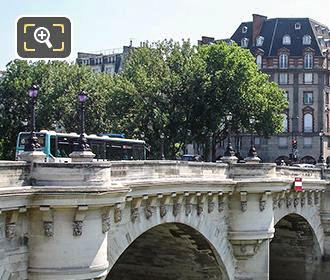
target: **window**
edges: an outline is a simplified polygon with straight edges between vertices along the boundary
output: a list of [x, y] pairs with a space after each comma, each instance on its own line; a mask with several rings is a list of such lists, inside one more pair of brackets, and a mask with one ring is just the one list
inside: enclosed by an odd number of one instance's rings
[[288, 91], [284, 91], [284, 93], [283, 94], [286, 99], [289, 100], [289, 95]]
[[286, 54], [281, 54], [279, 57], [279, 68], [282, 69], [287, 69], [288, 67], [288, 55]]
[[280, 137], [278, 138], [279, 140], [279, 147], [286, 148], [288, 147], [288, 138], [286, 137]]
[[260, 137], [256, 136], [254, 140], [255, 145], [260, 145]]
[[304, 35], [303, 38], [303, 45], [310, 45], [311, 43], [311, 36], [309, 35]]
[[313, 73], [304, 73], [304, 83], [307, 84], [312, 84], [313, 82]]
[[306, 55], [305, 53], [304, 60], [304, 68], [307, 69], [312, 69], [313, 67], [313, 55], [311, 53], [307, 53]]
[[325, 103], [328, 104], [329, 104], [329, 94], [330, 93], [326, 92], [326, 98]]
[[303, 140], [303, 144], [304, 148], [311, 148], [312, 146], [312, 137], [304, 137]]
[[283, 132], [288, 132], [288, 118], [287, 114], [283, 114]]
[[313, 132], [313, 117], [311, 113], [307, 113], [305, 114], [304, 115], [303, 122], [304, 132]]
[[295, 30], [300, 30], [301, 29], [301, 25], [298, 21], [296, 24], [295, 22]]
[[257, 55], [256, 59], [256, 63], [259, 69], [262, 68], [262, 56], [261, 55]]
[[241, 41], [241, 46], [245, 48], [249, 47], [248, 46], [249, 39], [247, 38], [243, 38]]
[[262, 36], [258, 36], [256, 39], [256, 46], [262, 46], [264, 41], [264, 37]]
[[308, 91], [304, 91], [303, 94], [303, 101], [304, 105], [312, 105], [313, 103], [313, 92]]
[[291, 37], [288, 35], [284, 35], [282, 41], [283, 45], [290, 45], [291, 43]]
[[243, 26], [242, 29], [242, 33], [246, 33], [248, 29], [246, 26]]
[[325, 131], [329, 132], [330, 128], [329, 117], [328, 113], [326, 116], [326, 124], [327, 130]]
[[279, 76], [279, 84], [288, 84], [288, 74], [286, 73], [280, 73]]

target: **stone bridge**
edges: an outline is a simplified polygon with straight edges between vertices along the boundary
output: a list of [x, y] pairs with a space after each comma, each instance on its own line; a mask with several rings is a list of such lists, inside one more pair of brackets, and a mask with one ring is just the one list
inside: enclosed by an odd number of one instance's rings
[[[330, 194], [329, 189], [330, 169], [304, 169], [292, 167], [279, 167], [272, 164], [243, 164], [201, 163], [166, 161], [149, 161], [74, 163], [44, 163], [8, 162], [2, 161], [0, 165], [0, 280], [17, 279], [59, 279], [166, 280], [173, 279], [276, 280], [329, 279], [330, 233]], [[295, 177], [303, 177], [303, 192], [293, 191], [292, 185]]]

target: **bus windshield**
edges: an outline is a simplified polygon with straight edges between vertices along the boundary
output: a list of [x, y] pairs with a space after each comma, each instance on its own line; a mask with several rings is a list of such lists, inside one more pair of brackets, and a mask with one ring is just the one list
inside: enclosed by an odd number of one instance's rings
[[[25, 133], [20, 133], [18, 137], [17, 145], [17, 149], [20, 150], [24, 150], [24, 146], [27, 144], [28, 140], [30, 137], [30, 133], [28, 132], [23, 132]], [[37, 139], [38, 137], [38, 142], [40, 146], [40, 151], [45, 145], [45, 134], [43, 133], [36, 133]]]

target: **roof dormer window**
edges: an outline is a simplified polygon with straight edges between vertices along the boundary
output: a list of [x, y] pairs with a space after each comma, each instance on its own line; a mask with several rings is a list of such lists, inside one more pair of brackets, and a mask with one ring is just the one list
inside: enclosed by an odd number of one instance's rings
[[258, 36], [256, 39], [256, 46], [262, 46], [264, 41], [264, 37], [262, 36]]
[[246, 33], [248, 29], [247, 26], [243, 26], [242, 29], [242, 33]]
[[284, 35], [282, 41], [283, 45], [290, 45], [291, 43], [291, 37], [288, 35]]
[[311, 43], [311, 36], [309, 35], [304, 35], [303, 38], [303, 45], [310, 45]]
[[241, 47], [245, 48], [249, 47], [248, 46], [249, 39], [247, 38], [243, 38], [241, 41]]
[[301, 25], [298, 21], [296, 24], [295, 22], [295, 30], [300, 30], [301, 29]]

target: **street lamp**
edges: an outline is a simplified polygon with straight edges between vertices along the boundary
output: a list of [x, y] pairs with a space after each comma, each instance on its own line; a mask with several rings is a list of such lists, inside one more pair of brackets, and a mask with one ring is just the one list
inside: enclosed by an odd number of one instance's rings
[[228, 141], [225, 153], [224, 152], [224, 156], [228, 157], [232, 157], [235, 156], [235, 152], [232, 146], [231, 141], [231, 134], [230, 123], [232, 120], [232, 115], [230, 112], [226, 117], [227, 124], [228, 128]]
[[161, 141], [161, 160], [165, 160], [164, 151], [164, 140], [165, 136], [164, 133], [161, 133], [160, 137]]
[[[292, 132], [291, 139], [292, 150], [291, 155], [291, 160], [294, 161], [298, 161], [298, 157], [297, 142], [297, 137], [293, 135], [295, 131], [293, 127], [294, 127], [294, 120], [298, 121], [299, 117], [297, 116], [291, 118], [291, 127], [292, 125], [291, 132]], [[297, 123], [296, 127], [298, 128], [298, 123]]]
[[323, 140], [324, 136], [324, 133], [322, 129], [319, 133], [320, 139], [320, 154], [318, 162], [319, 163], [323, 165], [325, 164], [324, 153], [324, 149], [323, 144], [324, 138]]
[[78, 101], [80, 104], [80, 133], [79, 142], [78, 151], [89, 151], [91, 150], [87, 142], [87, 140], [85, 134], [85, 103], [88, 97], [87, 93], [84, 91], [80, 91], [77, 96]]
[[250, 117], [249, 120], [250, 125], [251, 125], [250, 148], [248, 153], [248, 157], [251, 158], [255, 158], [257, 157], [257, 153], [254, 142], [253, 127], [255, 123], [256, 122], [254, 117]]
[[37, 138], [35, 130], [36, 130], [35, 119], [35, 109], [36, 99], [38, 95], [39, 91], [39, 87], [36, 85], [32, 85], [28, 90], [28, 95], [30, 98], [31, 113], [30, 128], [31, 133], [26, 145], [25, 144], [24, 151], [36, 151], [40, 146], [38, 142], [38, 138]]

